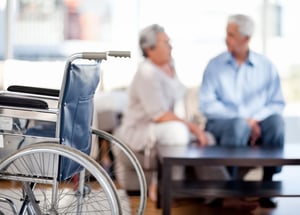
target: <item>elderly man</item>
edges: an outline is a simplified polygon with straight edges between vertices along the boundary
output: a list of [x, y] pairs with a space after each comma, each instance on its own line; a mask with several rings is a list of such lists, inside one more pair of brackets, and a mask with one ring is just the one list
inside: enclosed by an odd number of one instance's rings
[[[281, 115], [285, 105], [281, 89], [279, 75], [274, 65], [264, 56], [249, 49], [249, 43], [254, 30], [254, 24], [251, 18], [247, 16], [238, 14], [229, 17], [227, 25], [226, 45], [228, 50], [210, 60], [204, 73], [202, 84], [199, 91], [199, 108], [207, 118], [206, 130], [212, 133], [215, 137], [219, 145], [232, 146], [257, 146], [255, 145], [267, 146], [282, 147], [284, 143], [284, 123], [282, 115]], [[281, 171], [280, 167], [264, 167], [263, 181], [272, 180], [273, 174]], [[263, 198], [259, 200], [261, 206], [271, 208], [277, 205], [268, 198]]]

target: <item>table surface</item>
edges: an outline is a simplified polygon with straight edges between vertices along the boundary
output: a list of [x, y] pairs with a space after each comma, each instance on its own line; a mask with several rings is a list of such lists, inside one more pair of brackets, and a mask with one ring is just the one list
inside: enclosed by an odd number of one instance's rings
[[161, 145], [157, 146], [158, 156], [161, 162], [171, 162], [175, 165], [176, 164], [187, 165], [191, 164], [193, 165], [197, 164], [208, 165], [227, 165], [250, 166], [254, 166], [263, 164], [264, 166], [283, 165], [300, 165], [300, 145], [296, 144], [287, 144], [282, 148], [258, 147], [223, 147], [219, 146], [203, 147], [193, 145], [185, 146], [163, 146]]

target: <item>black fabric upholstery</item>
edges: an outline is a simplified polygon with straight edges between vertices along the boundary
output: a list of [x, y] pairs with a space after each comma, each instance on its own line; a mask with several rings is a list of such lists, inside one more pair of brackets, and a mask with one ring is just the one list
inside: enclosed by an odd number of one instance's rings
[[8, 91], [18, 92], [27, 93], [33, 94], [42, 95], [50, 96], [59, 97], [59, 90], [46, 88], [33, 87], [18, 85], [12, 85], [7, 88]]
[[37, 99], [22, 98], [10, 96], [6, 96], [2, 95], [0, 97], [0, 105], [4, 106], [19, 107], [27, 108], [44, 109], [48, 109], [48, 105], [45, 101]]

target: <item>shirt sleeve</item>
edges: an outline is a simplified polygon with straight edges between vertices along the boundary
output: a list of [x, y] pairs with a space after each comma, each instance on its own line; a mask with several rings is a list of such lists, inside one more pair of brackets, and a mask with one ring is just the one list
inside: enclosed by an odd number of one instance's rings
[[259, 120], [259, 121], [264, 119], [273, 114], [282, 114], [285, 104], [284, 98], [282, 92], [281, 86], [280, 79], [278, 72], [274, 65], [270, 63], [269, 68], [269, 72], [270, 72], [268, 85], [266, 87], [267, 93], [267, 97], [265, 106], [259, 111], [254, 114], [253, 118]]
[[219, 66], [213, 61], [211, 61], [207, 66], [204, 72], [202, 83], [199, 89], [198, 99], [199, 101], [199, 111], [203, 113], [207, 118], [225, 118], [234, 117], [236, 112], [235, 111], [235, 107], [231, 104], [222, 102], [219, 98], [218, 93], [222, 93], [221, 91], [223, 90], [219, 89], [218, 79], [219, 75], [218, 72], [222, 70], [220, 66]]

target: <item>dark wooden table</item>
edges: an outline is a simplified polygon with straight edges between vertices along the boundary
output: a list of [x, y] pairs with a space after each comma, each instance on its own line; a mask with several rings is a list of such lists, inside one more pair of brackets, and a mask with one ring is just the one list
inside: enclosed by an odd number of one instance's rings
[[157, 146], [158, 156], [158, 200], [157, 207], [162, 207], [163, 211], [163, 215], [169, 215], [171, 211], [171, 203], [173, 198], [188, 197], [276, 197], [300, 197], [300, 186], [287, 180], [267, 182], [257, 181], [194, 181], [173, 181], [171, 177], [171, 170], [173, 165], [192, 166], [239, 166], [244, 167], [269, 166], [300, 165], [300, 145], [296, 144], [288, 144], [281, 148], [242, 147], [225, 147], [215, 146], [211, 147], [185, 146]]

